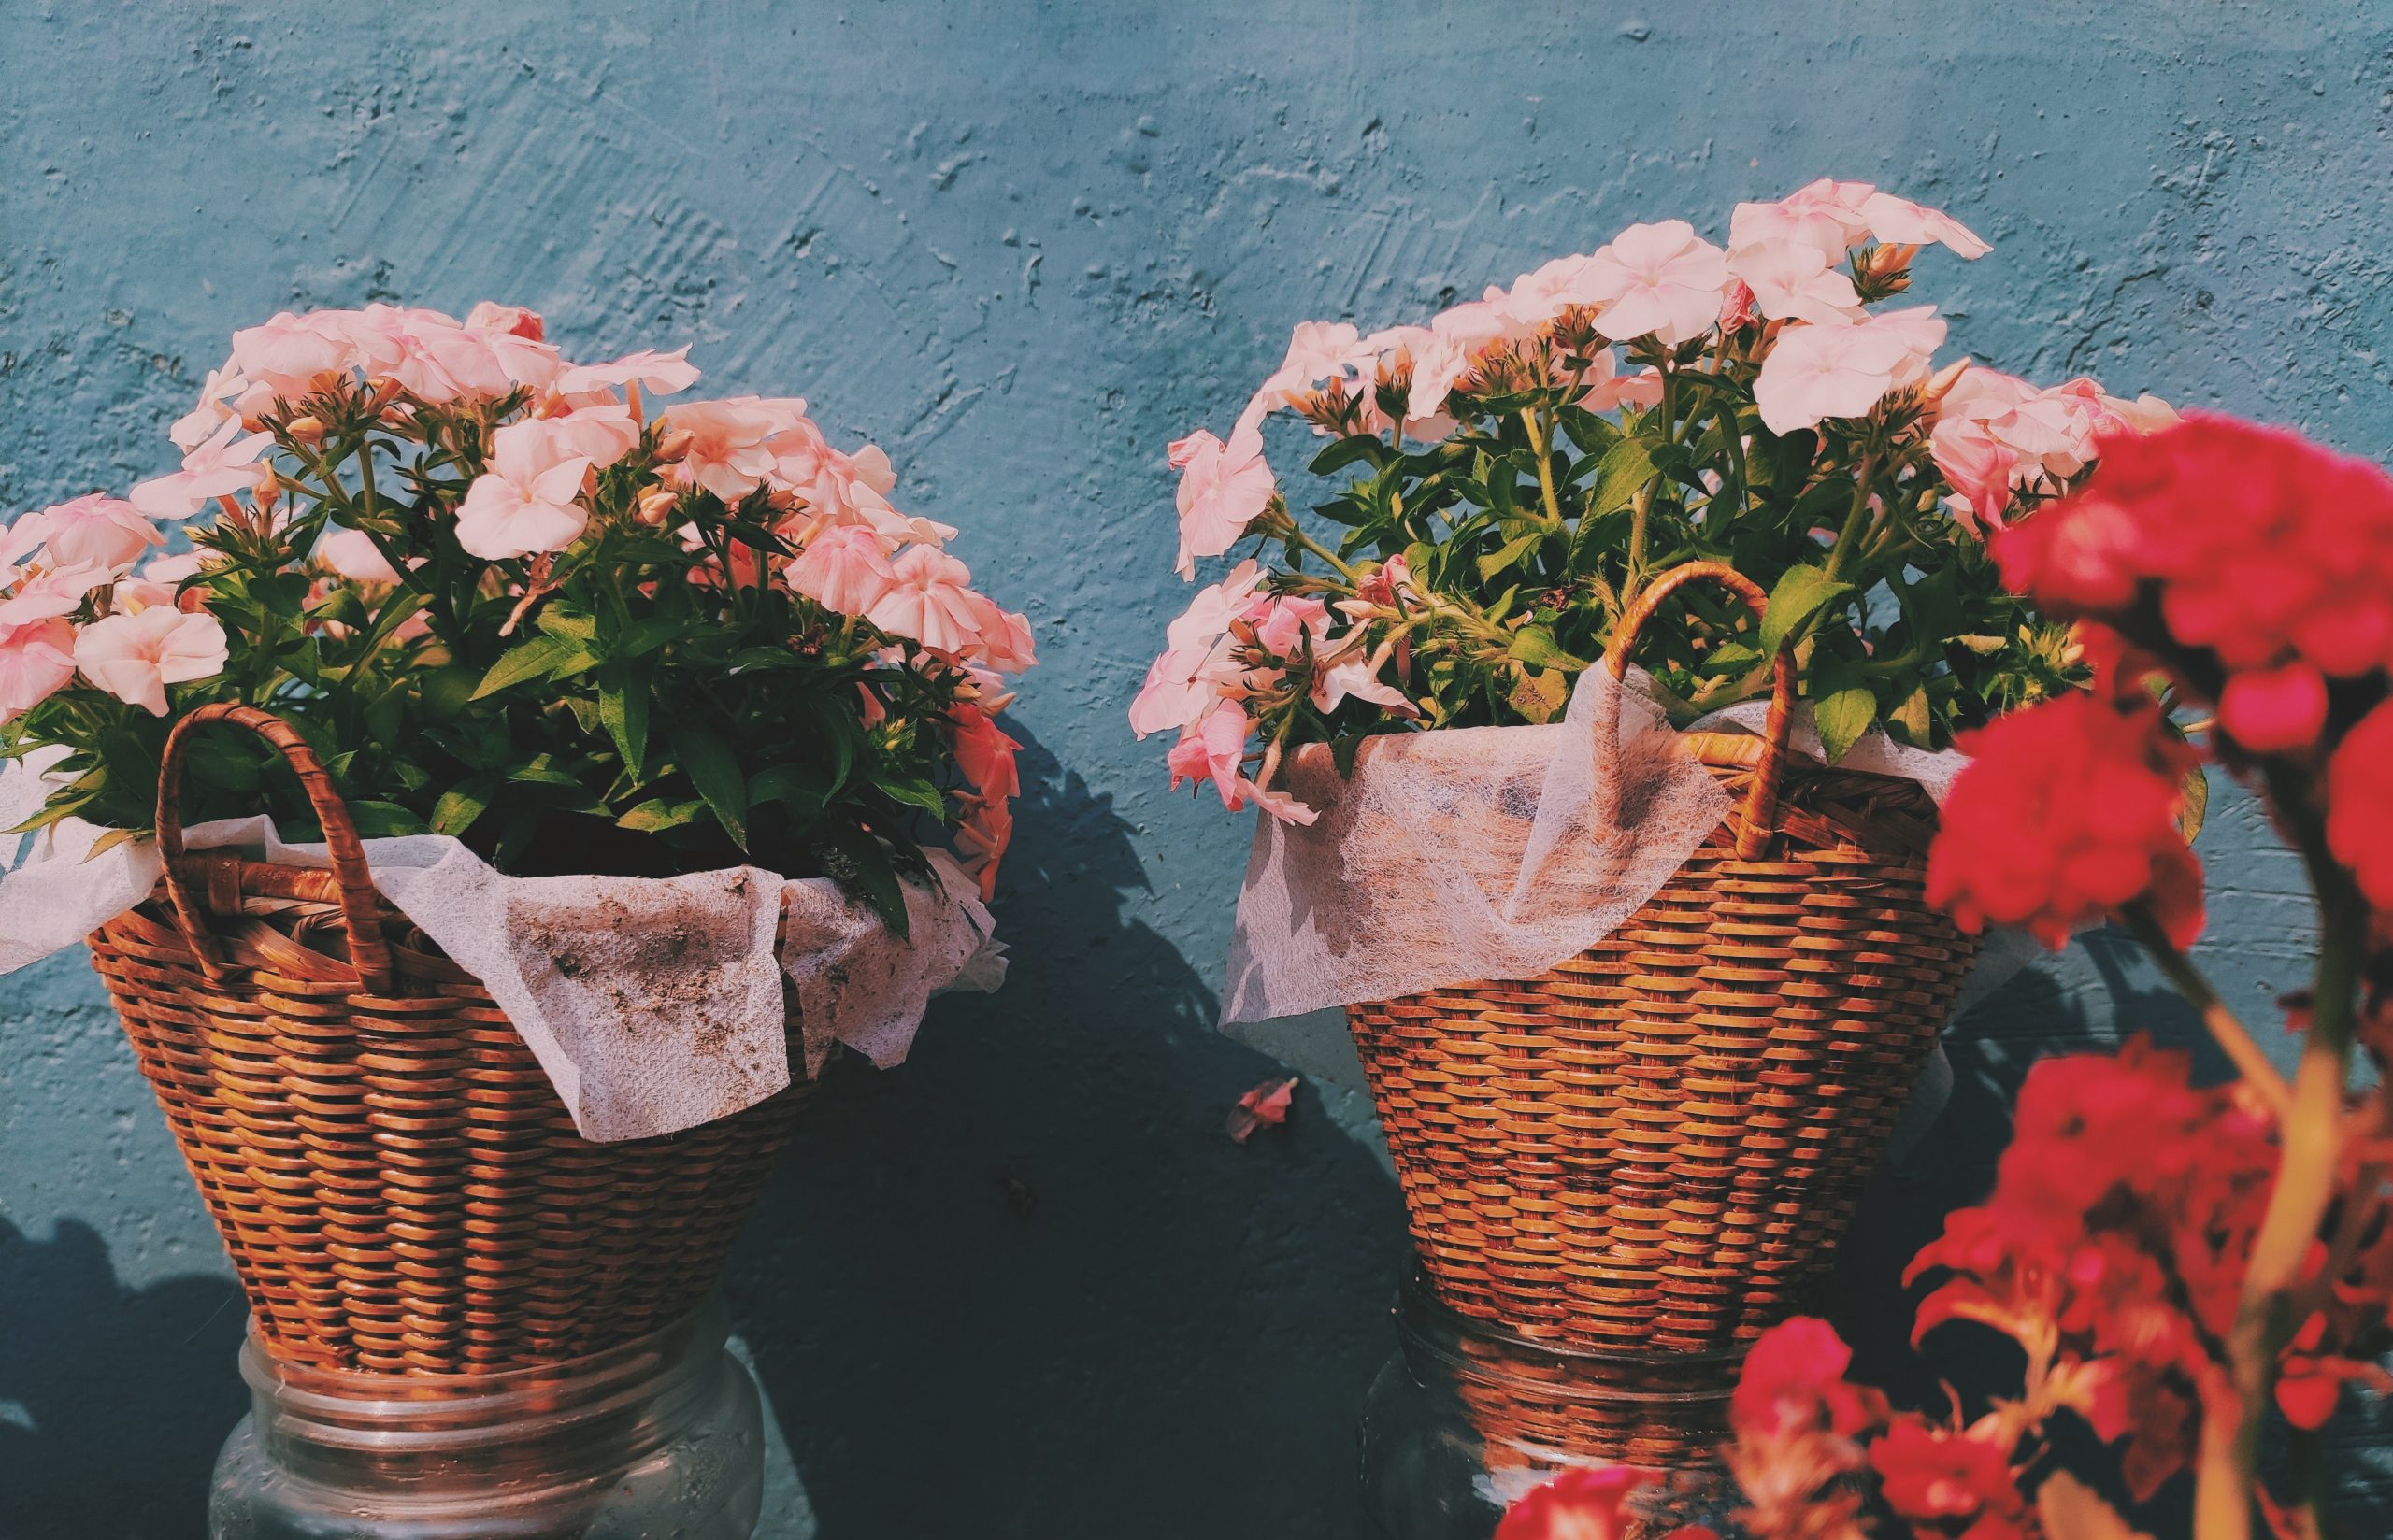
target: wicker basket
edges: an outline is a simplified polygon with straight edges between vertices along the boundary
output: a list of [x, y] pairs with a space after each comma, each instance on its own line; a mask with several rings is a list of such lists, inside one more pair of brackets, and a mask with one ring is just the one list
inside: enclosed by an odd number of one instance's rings
[[[261, 710], [228, 704], [205, 706], [175, 725], [163, 761], [156, 830], [166, 870], [160, 895], [91, 934], [93, 958], [238, 1272], [265, 1350], [297, 1365], [438, 1376], [544, 1366], [609, 1348], [676, 1320], [705, 1297], [810, 1089], [805, 1081], [733, 1117], [671, 1136], [601, 1145], [582, 1139], [537, 1062], [485, 991], [385, 905], [370, 883], [356, 831], [315, 756], [288, 724]], [[304, 786], [327, 838], [330, 870], [271, 865], [230, 855], [184, 853], [176, 791], [191, 733], [218, 720], [251, 729], [279, 750]]]
[[[1737, 1348], [1801, 1306], [1832, 1267], [1836, 1246], [1974, 955], [1974, 945], [1922, 899], [1925, 857], [1936, 809], [1916, 783], [1825, 767], [1787, 750], [1793, 669], [1782, 651], [1764, 734], [1693, 734], [1687, 746], [1741, 801], [1670, 880], [1604, 941], [1537, 978], [1473, 983], [1350, 1007], [1349, 1017], [1404, 1193], [1419, 1260], [1443, 1303], [1522, 1338], [1597, 1350], [1705, 1355]], [[1617, 677], [1657, 606], [1685, 581], [1720, 580], [1762, 613], [1760, 589], [1723, 564], [1674, 568], [1625, 616], [1605, 660]]]

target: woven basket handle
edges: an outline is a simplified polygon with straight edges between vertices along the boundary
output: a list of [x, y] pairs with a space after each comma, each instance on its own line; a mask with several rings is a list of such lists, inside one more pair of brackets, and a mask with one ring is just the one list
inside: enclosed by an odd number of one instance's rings
[[179, 866], [186, 846], [178, 800], [191, 735], [208, 724], [222, 721], [249, 729], [276, 749], [299, 779], [324, 834], [351, 962], [365, 993], [380, 993], [388, 987], [393, 963], [380, 930], [376, 896], [355, 825], [314, 751], [289, 723], [266, 711], [231, 701], [204, 706], [177, 722], [169, 733], [161, 764], [154, 828], [165, 866], [164, 878], [179, 930], [210, 978], [219, 977], [223, 962], [202, 906]]
[[[1740, 860], [1758, 858], [1774, 829], [1781, 785], [1789, 746], [1795, 682], [1791, 653], [1792, 633], [1774, 655], [1772, 687], [1764, 728], [1762, 751], [1755, 769], [1734, 852]], [[1666, 599], [1685, 584], [1702, 579], [1718, 582], [1742, 599], [1758, 624], [1767, 612], [1767, 597], [1759, 586], [1726, 563], [1705, 561], [1674, 567], [1643, 592], [1622, 617], [1603, 657], [1615, 681], [1623, 679], [1641, 631]], [[1612, 696], [1612, 720], [1605, 725], [1617, 736], [1618, 694]]]

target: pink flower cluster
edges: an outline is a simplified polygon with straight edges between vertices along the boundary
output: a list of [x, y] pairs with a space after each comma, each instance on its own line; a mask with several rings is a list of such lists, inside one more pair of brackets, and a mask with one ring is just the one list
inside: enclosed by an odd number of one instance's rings
[[[1225, 439], [1201, 429], [1170, 444], [1168, 462], [1177, 473], [1178, 572], [1193, 581], [1198, 559], [1225, 555], [1248, 535], [1295, 536], [1264, 442], [1269, 418], [1294, 411], [1324, 435], [1444, 440], [1474, 415], [1473, 396], [1522, 380], [1563, 385], [1571, 403], [1594, 413], [1655, 407], [1675, 348], [1702, 341], [1715, 369], [1730, 354], [1752, 373], [1753, 398], [1764, 428], [1780, 436], [1871, 414], [1896, 393], [1908, 392], [1953, 491], [1951, 511], [1969, 529], [1996, 524], [2021, 489], [2053, 492], [2085, 466], [2096, 433], [2163, 420], [2165, 406], [2116, 401], [2085, 379], [2042, 392], [2009, 376], [1963, 364], [1933, 369], [1947, 326], [1931, 306], [1871, 312], [1863, 299], [1896, 290], [1917, 246], [1933, 242], [1972, 260], [1990, 248], [1951, 217], [1861, 183], [1821, 179], [1777, 202], [1739, 204], [1724, 248], [1679, 219], [1632, 225], [1590, 253], [1563, 256], [1429, 320], [1365, 335], [1350, 322], [1307, 321], [1296, 326], [1283, 359], [1243, 406]], [[1405, 692], [1382, 671], [1403, 655], [1368, 645], [1368, 606], [1340, 633], [1317, 601], [1282, 596], [1252, 563], [1202, 592], [1172, 629], [1129, 714], [1138, 733], [1178, 732], [1169, 762], [1175, 784], [1211, 781], [1233, 809], [1254, 802], [1281, 818], [1308, 820], [1307, 809], [1269, 791], [1269, 752], [1250, 744], [1257, 716], [1246, 706], [1297, 676], [1322, 710], [1351, 695], [1409, 714]], [[1267, 768], [1247, 775], [1259, 751]]]
[[[767, 558], [741, 548], [723, 583], [776, 582], [833, 612], [920, 645], [922, 664], [971, 675], [978, 687], [953, 724], [959, 762], [973, 788], [965, 835], [991, 866], [1011, 832], [1006, 802], [1018, 789], [1010, 740], [988, 720], [1008, 700], [996, 679], [1036, 662], [1029, 622], [972, 589], [970, 570], [942, 549], [955, 529], [892, 507], [893, 468], [882, 450], [834, 449], [798, 400], [746, 397], [670, 406], [649, 421], [646, 399], [682, 392], [700, 378], [681, 349], [584, 364], [565, 360], [531, 310], [483, 303], [464, 318], [387, 305], [279, 316], [234, 335], [230, 358], [208, 376], [199, 402], [169, 432], [184, 457], [178, 471], [136, 484], [128, 502], [94, 494], [17, 518], [0, 544], [0, 720], [21, 714], [81, 675], [94, 687], [160, 716], [167, 710], [165, 687], [214, 677], [228, 663], [225, 630], [190, 592], [179, 606], [175, 584], [201, 568], [197, 555], [140, 560], [165, 539], [159, 521], [181, 521], [211, 506], [255, 529], [281, 529], [301, 489], [276, 468], [277, 432], [303, 442], [323, 425], [293, 414], [324, 392], [365, 406], [393, 438], [424, 438], [416, 422], [427, 411], [476, 414], [489, 426], [487, 460], [453, 510], [456, 545], [481, 562], [531, 563], [501, 578], [517, 593], [535, 594], [551, 561], [582, 539], [595, 515], [597, 478], [648, 444], [656, 471], [635, 498], [638, 518], [661, 525], [682, 496], [707, 492], [734, 506], [762, 494], [765, 522], [795, 554]], [[383, 548], [363, 530], [334, 527], [318, 543], [314, 559], [342, 581], [382, 585], [402, 580]], [[421, 616], [394, 635], [401, 644], [423, 633]]]
[[0, 546], [0, 722], [13, 719], [66, 686], [79, 672], [92, 686], [159, 716], [166, 712], [165, 686], [208, 677], [222, 670], [227, 659], [227, 635], [213, 615], [179, 606], [176, 585], [196, 568], [192, 557], [150, 555], [165, 540], [154, 522], [131, 503], [93, 493], [23, 516], [9, 524]]

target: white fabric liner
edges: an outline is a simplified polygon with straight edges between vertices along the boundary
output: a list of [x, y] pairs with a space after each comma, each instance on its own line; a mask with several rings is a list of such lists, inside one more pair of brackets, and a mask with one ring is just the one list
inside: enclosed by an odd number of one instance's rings
[[[1655, 893], [1728, 813], [1733, 799], [1678, 741], [1641, 669], [1622, 681], [1599, 666], [1583, 671], [1558, 723], [1385, 734], [1363, 742], [1350, 777], [1340, 776], [1325, 746], [1305, 746], [1283, 765], [1283, 788], [1320, 812], [1310, 827], [1259, 818], [1239, 898], [1223, 995], [1222, 1024], [1263, 1021], [1474, 981], [1534, 977], [1600, 941]], [[1839, 766], [1913, 779], [1941, 804], [1967, 756], [1906, 748], [1873, 731], [1851, 748]], [[2037, 953], [2024, 936], [1991, 934], [1956, 1002], [1953, 1019], [1998, 988]], [[1754, 700], [1702, 718], [1687, 731], [1761, 731], [1767, 703]], [[1821, 746], [1805, 705], [1798, 704], [1791, 745], [1816, 757]], [[1949, 1067], [1931, 1064], [1922, 1091], [1950, 1086]], [[1246, 1033], [1240, 1037], [1268, 1050], [1268, 1034]], [[1618, 706], [1615, 731], [1598, 731]]]
[[[910, 939], [904, 940], [827, 878], [788, 879], [756, 866], [660, 879], [595, 876], [507, 877], [451, 837], [421, 835], [364, 840], [370, 875], [383, 896], [490, 991], [538, 1061], [585, 1138], [606, 1143], [668, 1134], [722, 1119], [772, 1096], [791, 1083], [781, 977], [795, 984], [808, 1076], [841, 1043], [886, 1068], [905, 1059], [930, 995], [951, 990], [994, 991], [1004, 977], [1005, 957], [972, 883], [944, 853], [930, 854], [939, 887], [906, 884]], [[16, 970], [66, 947], [150, 897], [163, 869], [154, 841], [125, 841], [86, 859], [106, 830], [70, 818], [31, 837], [0, 873], [0, 974]], [[200, 824], [186, 832], [190, 849], [242, 848], [276, 864], [327, 865], [322, 845], [286, 845], [264, 817]], [[40, 774], [55, 754], [0, 770], [0, 829], [30, 818], [50, 789]], [[790, 943], [776, 947], [784, 908]]]

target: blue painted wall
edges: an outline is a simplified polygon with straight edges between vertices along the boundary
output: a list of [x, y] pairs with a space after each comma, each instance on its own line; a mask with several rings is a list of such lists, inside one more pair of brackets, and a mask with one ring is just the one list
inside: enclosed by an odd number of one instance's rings
[[[1950, 207], [1998, 243], [1983, 263], [1928, 262], [1923, 291], [1955, 316], [1955, 345], [2042, 378], [2091, 369], [2113, 386], [2297, 422], [2372, 456], [2393, 448], [2386, 348], [2389, 24], [2360, 3], [1888, 7], [1832, 0], [1680, 6], [1206, 3], [728, 5], [480, 4], [142, 7], [0, 0], [0, 510], [159, 471], [164, 434], [235, 328], [278, 308], [397, 300], [459, 309], [486, 295], [537, 307], [580, 355], [690, 341], [713, 390], [805, 393], [828, 425], [888, 446], [910, 505], [967, 528], [959, 553], [1039, 623], [1043, 659], [1016, 713], [1033, 774], [1000, 916], [1018, 962], [1003, 996], [941, 1003], [911, 1065], [850, 1078], [787, 1160], [736, 1264], [731, 1290], [803, 1486], [777, 1490], [770, 1537], [1311, 1537], [1351, 1533], [1354, 1408], [1387, 1346], [1383, 1310], [1403, 1253], [1398, 1209], [1352, 1095], [1309, 1088], [1288, 1129], [1235, 1148], [1222, 1118], [1269, 1062], [1209, 1030], [1245, 830], [1164, 792], [1157, 748], [1129, 741], [1122, 706], [1182, 590], [1170, 574], [1166, 439], [1230, 414], [1303, 317], [1404, 320], [1641, 219], [1686, 215], [1718, 235], [1730, 204], [1834, 172]], [[240, 1408], [230, 1362], [241, 1318], [221, 1253], [79, 954], [0, 982], [0, 1535], [194, 1535], [208, 1460]], [[2184, 1021], [2126, 947], [2099, 939], [2024, 978], [1964, 1031], [1954, 1114], [1870, 1210], [1845, 1313], [1884, 1333], [1894, 1256], [1985, 1177], [2007, 1088], [2035, 1053]], [[2207, 836], [2214, 918], [2205, 954], [2255, 1016], [2300, 972], [2296, 874], [2244, 804], [2227, 798]]]

